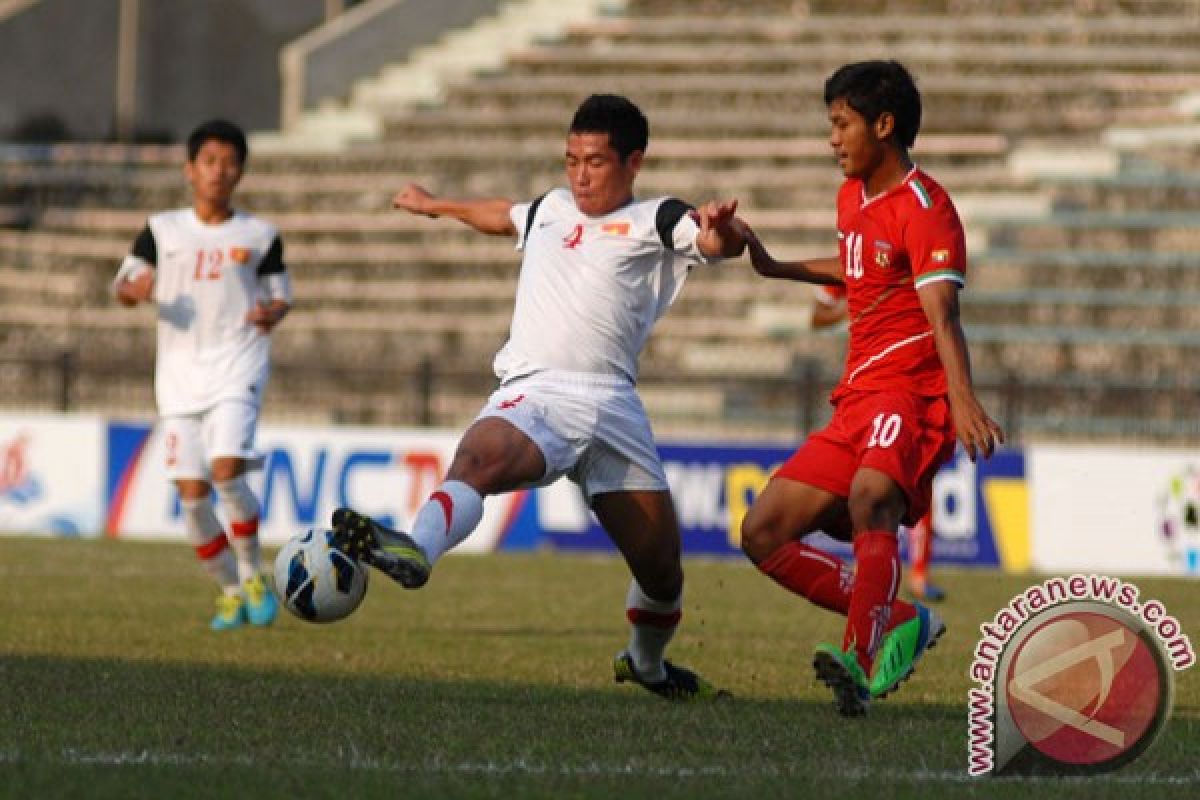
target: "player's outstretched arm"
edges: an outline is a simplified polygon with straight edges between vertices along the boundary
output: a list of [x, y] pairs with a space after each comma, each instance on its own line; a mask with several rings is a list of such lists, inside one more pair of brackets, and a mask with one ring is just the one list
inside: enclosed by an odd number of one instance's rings
[[843, 283], [841, 261], [836, 257], [813, 259], [802, 261], [781, 262], [772, 257], [751, 227], [742, 218], [735, 218], [732, 224], [743, 236], [755, 271], [766, 278], [783, 279], [825, 285], [834, 285]]
[[435, 196], [417, 184], [409, 184], [394, 196], [392, 207], [432, 218], [448, 216], [486, 234], [515, 236], [517, 232], [509, 214], [514, 202], [502, 198], [471, 200], [457, 200]]
[[924, 311], [931, 325], [937, 351], [947, 377], [948, 397], [958, 437], [973, 462], [979, 454], [989, 458], [997, 446], [1004, 441], [1003, 431], [997, 423], [991, 419], [976, 397], [973, 389], [968, 351], [964, 332], [961, 327], [957, 284], [951, 281], [938, 281], [918, 289], [918, 295]]

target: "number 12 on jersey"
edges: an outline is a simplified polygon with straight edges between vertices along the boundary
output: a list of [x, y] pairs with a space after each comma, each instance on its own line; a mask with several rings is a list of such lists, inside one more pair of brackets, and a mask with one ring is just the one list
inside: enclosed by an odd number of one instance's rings
[[195, 281], [211, 280], [210, 281], [220, 280], [225, 251], [219, 249], [211, 250], [197, 250], [196, 255], [195, 271], [193, 277]]

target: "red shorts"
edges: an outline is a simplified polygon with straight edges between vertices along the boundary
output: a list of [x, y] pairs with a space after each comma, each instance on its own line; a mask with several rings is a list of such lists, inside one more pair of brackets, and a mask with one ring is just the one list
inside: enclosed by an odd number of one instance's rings
[[912, 526], [929, 510], [933, 479], [937, 469], [951, 457], [955, 449], [956, 435], [947, 399], [943, 396], [927, 397], [899, 391], [850, 392], [838, 401], [832, 420], [826, 428], [812, 435], [777, 471], [775, 476], [804, 483], [846, 498], [854, 475], [860, 467], [868, 467], [884, 473], [894, 480], [907, 497], [908, 507], [904, 523]]

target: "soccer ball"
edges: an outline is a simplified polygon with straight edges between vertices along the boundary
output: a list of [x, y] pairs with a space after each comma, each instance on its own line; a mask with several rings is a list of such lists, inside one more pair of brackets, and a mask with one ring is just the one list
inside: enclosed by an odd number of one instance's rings
[[290, 539], [279, 552], [275, 562], [275, 582], [278, 594], [289, 611], [303, 620], [316, 623], [327, 623], [345, 618], [359, 606], [367, 590], [367, 568], [335, 547], [332, 530], [311, 529]]

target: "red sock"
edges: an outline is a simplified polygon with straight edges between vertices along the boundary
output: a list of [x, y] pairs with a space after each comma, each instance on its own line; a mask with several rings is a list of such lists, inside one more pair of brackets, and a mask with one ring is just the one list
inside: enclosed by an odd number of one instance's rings
[[891, 611], [896, 599], [900, 574], [897, 537], [894, 533], [883, 531], [868, 531], [856, 535], [854, 541], [856, 569], [848, 613], [848, 622], [842, 648], [848, 651], [852, 646], [865, 673], [869, 676], [876, 651], [885, 633], [892, 626]]
[[[758, 565], [758, 569], [788, 590], [808, 599], [819, 607], [846, 615], [850, 609], [853, 574], [848, 565], [836, 556], [798, 541], [792, 541], [778, 549]], [[890, 616], [890, 626], [901, 624], [915, 616], [915, 607], [897, 598], [893, 604]]]
[[792, 541], [777, 549], [766, 559], [758, 565], [759, 570], [790, 591], [806, 598], [821, 608], [845, 614], [849, 608], [852, 573], [840, 558], [797, 541]]
[[910, 558], [910, 576], [913, 581], [922, 584], [926, 581], [930, 552], [930, 542], [932, 534], [931, 515], [927, 513], [909, 532]]

